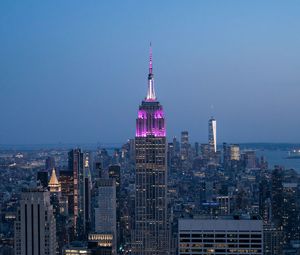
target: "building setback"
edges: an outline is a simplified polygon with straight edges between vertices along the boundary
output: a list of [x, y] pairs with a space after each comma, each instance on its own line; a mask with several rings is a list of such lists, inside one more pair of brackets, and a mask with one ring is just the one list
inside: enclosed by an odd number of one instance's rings
[[166, 177], [167, 179], [166, 150], [166, 133], [163, 107], [156, 99], [154, 88], [154, 82], [152, 68], [152, 53], [150, 48], [150, 59], [148, 81], [148, 90], [146, 98], [142, 102], [139, 108], [138, 115], [136, 122], [135, 153], [136, 160], [135, 185], [136, 189], [135, 194], [135, 227], [133, 249], [134, 254], [141, 255], [163, 255], [168, 254], [169, 244], [168, 246], [167, 224]]

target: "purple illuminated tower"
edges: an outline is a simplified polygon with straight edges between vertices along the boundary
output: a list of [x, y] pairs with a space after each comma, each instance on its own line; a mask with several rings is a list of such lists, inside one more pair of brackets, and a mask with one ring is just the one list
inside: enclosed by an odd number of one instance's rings
[[168, 253], [167, 216], [166, 185], [167, 187], [166, 146], [166, 134], [164, 114], [162, 106], [156, 99], [154, 87], [154, 82], [152, 68], [152, 51], [150, 46], [150, 57], [148, 81], [148, 90], [146, 98], [142, 102], [139, 108], [138, 115], [136, 122], [136, 135], [135, 139], [136, 159], [136, 167], [135, 182], [136, 186], [135, 217], [134, 254], [139, 255], [164, 255]]

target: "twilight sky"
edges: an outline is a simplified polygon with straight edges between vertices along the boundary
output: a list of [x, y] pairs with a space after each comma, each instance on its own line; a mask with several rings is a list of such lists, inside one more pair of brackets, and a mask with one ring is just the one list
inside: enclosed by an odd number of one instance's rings
[[181, 130], [188, 130], [193, 141], [207, 142], [207, 119], [214, 114], [218, 125], [218, 142], [300, 142], [300, 4], [299, 0], [281, 1], [272, 0], [268, 1], [207, 1], [132, 1], [37, 1], [7, 1], [0, 1], [0, 117], [0, 144], [91, 143], [121, 143], [134, 136], [135, 120], [139, 104], [146, 94], [147, 82], [149, 42], [152, 41], [156, 93], [166, 112], [168, 137], [179, 136]]

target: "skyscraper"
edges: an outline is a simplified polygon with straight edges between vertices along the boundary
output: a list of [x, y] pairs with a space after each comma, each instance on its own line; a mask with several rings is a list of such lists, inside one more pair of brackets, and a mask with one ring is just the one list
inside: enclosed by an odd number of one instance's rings
[[73, 149], [68, 153], [69, 161], [69, 169], [73, 174], [73, 210], [72, 209], [73, 219], [74, 233], [76, 238], [80, 238], [87, 237], [87, 232], [88, 232], [91, 219], [90, 209], [91, 197], [91, 187], [90, 162], [90, 154], [86, 152], [84, 153], [79, 149]]
[[181, 160], [187, 160], [189, 155], [189, 145], [190, 147], [189, 140], [189, 136], [188, 131], [182, 131], [181, 134]]
[[50, 203], [50, 193], [41, 188], [32, 189], [24, 190], [21, 195], [20, 207], [17, 214], [17, 218], [15, 224], [15, 255], [38, 255], [42, 254], [55, 255], [57, 246], [56, 239], [56, 234], [55, 219], [53, 213], [53, 209]]
[[122, 202], [121, 195], [121, 173], [121, 169], [120, 165], [116, 164], [114, 165], [110, 165], [108, 170], [109, 178], [111, 178], [115, 180], [116, 186], [116, 215], [117, 235], [117, 245], [118, 249], [123, 241], [123, 239], [121, 225], [121, 200]]
[[136, 189], [135, 194], [135, 228], [133, 249], [135, 254], [142, 255], [163, 255], [168, 254], [167, 216], [166, 185], [167, 172], [166, 157], [166, 133], [163, 106], [157, 101], [154, 88], [154, 79], [152, 69], [152, 51], [150, 47], [150, 57], [148, 81], [148, 90], [146, 98], [142, 102], [139, 108], [136, 124], [135, 151], [135, 161], [136, 165], [135, 180]]
[[90, 168], [91, 162], [90, 164], [91, 157], [90, 153], [84, 153], [84, 164], [83, 183], [83, 192], [81, 200], [82, 200], [83, 206], [83, 225], [85, 237], [87, 237], [87, 234], [90, 229], [91, 225], [91, 198], [92, 182]]
[[64, 199], [65, 199], [68, 209], [66, 213], [68, 215], [73, 215], [74, 205], [73, 197], [74, 191], [74, 187], [73, 172], [69, 170], [62, 170], [64, 171], [60, 171], [59, 182], [61, 186], [61, 194]]
[[284, 204], [283, 187], [284, 175], [284, 171], [281, 167], [275, 166], [275, 168], [272, 172], [272, 189], [271, 193], [272, 203], [272, 220], [275, 225], [278, 229], [282, 229], [283, 227], [283, 219], [284, 207], [283, 209]]
[[209, 120], [208, 126], [209, 140], [209, 146], [210, 152], [215, 153], [217, 152], [217, 148], [216, 133], [216, 121], [212, 116]]
[[240, 159], [240, 149], [239, 145], [235, 144], [231, 144], [233, 145], [230, 145], [230, 160], [232, 160], [239, 161]]
[[55, 158], [51, 156], [50, 156], [46, 158], [45, 163], [45, 170], [49, 172], [50, 174], [50, 172], [54, 167], [55, 169]]
[[42, 170], [43, 171], [38, 171], [37, 174], [37, 179], [38, 185], [44, 187], [42, 188], [47, 188], [48, 184], [48, 171]]
[[83, 154], [80, 149], [72, 149], [68, 154], [68, 159], [69, 171], [73, 171], [73, 208], [72, 212], [73, 216], [73, 224], [75, 237], [77, 237], [82, 234], [82, 230], [83, 224], [83, 206], [82, 202], [83, 192]]
[[112, 238], [110, 240], [112, 244], [112, 254], [116, 254], [117, 237], [116, 214], [116, 183], [115, 179], [111, 178], [106, 179], [100, 178], [96, 180], [95, 188], [96, 202], [95, 209], [95, 233], [104, 235], [105, 236], [111, 236]]

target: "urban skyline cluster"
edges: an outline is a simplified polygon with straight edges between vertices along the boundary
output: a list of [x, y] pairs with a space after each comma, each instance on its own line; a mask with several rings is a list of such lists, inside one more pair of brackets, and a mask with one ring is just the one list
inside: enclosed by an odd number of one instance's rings
[[[1, 179], [0, 186], [0, 254], [7, 255], [75, 255], [79, 254], [100, 255], [182, 255], [207, 254], [296, 255], [300, 253], [300, 177], [297, 171], [280, 166], [270, 167], [266, 158], [257, 155], [255, 149], [242, 149], [240, 145], [227, 143], [217, 146], [217, 121], [212, 116], [208, 121], [207, 143], [191, 143], [188, 131], [181, 131], [180, 141], [175, 137], [169, 142], [166, 137], [167, 127], [165, 118], [166, 114], [162, 105], [157, 99], [154, 84], [152, 53], [150, 49], [147, 95], [139, 106], [136, 121], [136, 129], [135, 138], [129, 140], [120, 147], [110, 151], [104, 148], [93, 150], [83, 150], [79, 148], [66, 149], [18, 150], [3, 150], [0, 154]], [[288, 155], [292, 159], [300, 159], [300, 150], [294, 150]]]

